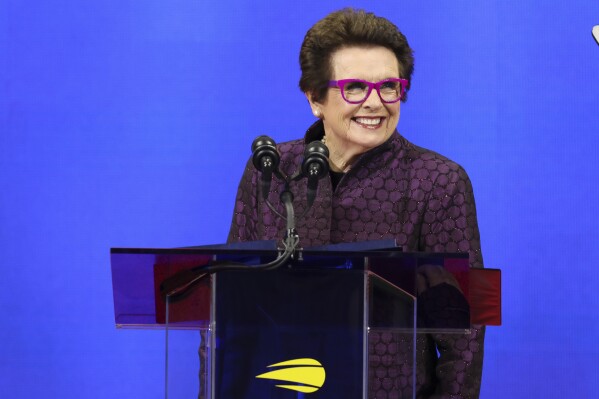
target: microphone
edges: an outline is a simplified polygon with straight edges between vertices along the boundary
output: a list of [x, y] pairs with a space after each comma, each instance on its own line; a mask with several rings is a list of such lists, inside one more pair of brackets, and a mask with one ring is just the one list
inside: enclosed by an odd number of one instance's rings
[[280, 160], [280, 156], [277, 150], [274, 140], [267, 136], [263, 135], [255, 139], [252, 144], [252, 161], [256, 169], [262, 172], [261, 179], [261, 186], [263, 198], [267, 199], [269, 194], [273, 171], [277, 171]]
[[592, 33], [594, 38], [598, 45], [599, 45], [599, 25], [597, 25], [592, 28]]
[[328, 174], [329, 170], [329, 164], [328, 160], [329, 152], [325, 144], [320, 141], [313, 141], [306, 146], [304, 153], [304, 159], [302, 163], [302, 174], [307, 177], [308, 182], [307, 199], [307, 209], [311, 208], [316, 196], [316, 192], [319, 180]]

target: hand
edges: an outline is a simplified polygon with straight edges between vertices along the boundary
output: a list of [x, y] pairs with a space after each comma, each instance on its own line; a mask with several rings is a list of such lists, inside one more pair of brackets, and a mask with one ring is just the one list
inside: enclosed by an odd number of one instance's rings
[[454, 276], [442, 266], [427, 264], [418, 267], [416, 271], [416, 282], [418, 317], [418, 328], [423, 329], [443, 330], [446, 329], [456, 329], [461, 330], [470, 328], [470, 315], [469, 304]]
[[463, 296], [463, 293], [457, 281], [453, 275], [442, 266], [430, 264], [420, 265], [416, 270], [416, 291], [417, 295], [421, 295], [426, 291], [431, 288], [439, 285], [445, 283], [456, 288]]

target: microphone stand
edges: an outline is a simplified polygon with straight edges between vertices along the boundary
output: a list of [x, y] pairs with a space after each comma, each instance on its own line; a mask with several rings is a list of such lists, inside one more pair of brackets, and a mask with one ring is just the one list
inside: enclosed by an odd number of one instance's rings
[[306, 214], [313, 204], [318, 179], [322, 178], [328, 171], [328, 148], [320, 141], [310, 143], [305, 152], [305, 158], [300, 170], [294, 175], [290, 177], [283, 175], [278, 168], [279, 160], [274, 141], [266, 136], [259, 136], [252, 145], [254, 166], [269, 178], [261, 181], [262, 190], [270, 186], [269, 181], [273, 175], [284, 181], [285, 187], [280, 196], [280, 200], [284, 206], [286, 215], [280, 215], [268, 200], [268, 192], [262, 192], [265, 202], [273, 212], [286, 220], [286, 231], [282, 241], [283, 247], [277, 258], [269, 263], [251, 266], [240, 263], [215, 261], [208, 265], [198, 266], [176, 274], [164, 280], [160, 285], [160, 291], [167, 302], [184, 294], [198, 282], [206, 276], [219, 271], [238, 271], [242, 270], [267, 271], [279, 268], [289, 260], [294, 258], [300, 239], [295, 227], [295, 213], [293, 205], [293, 195], [290, 190], [290, 183], [304, 177], [308, 177], [308, 205], [302, 216]]

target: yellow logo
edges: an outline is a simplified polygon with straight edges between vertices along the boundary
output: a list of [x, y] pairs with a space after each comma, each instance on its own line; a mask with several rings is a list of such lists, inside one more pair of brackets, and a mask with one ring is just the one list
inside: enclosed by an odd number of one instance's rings
[[277, 387], [296, 391], [304, 393], [312, 393], [317, 391], [324, 384], [326, 376], [325, 370], [321, 363], [314, 359], [304, 358], [285, 361], [267, 366], [268, 368], [275, 367], [289, 366], [258, 375], [256, 378], [260, 378], [283, 381], [291, 383], [296, 383], [300, 385], [289, 384], [277, 385]]

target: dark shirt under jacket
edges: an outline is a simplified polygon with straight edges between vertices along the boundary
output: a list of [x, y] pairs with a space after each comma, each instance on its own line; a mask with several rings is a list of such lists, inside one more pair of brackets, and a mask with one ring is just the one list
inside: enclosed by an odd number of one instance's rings
[[[327, 244], [370, 240], [393, 239], [408, 252], [470, 252], [470, 267], [482, 267], [482, 257], [473, 191], [468, 175], [460, 165], [432, 151], [416, 146], [395, 132], [385, 143], [361, 155], [350, 171], [343, 176], [334, 190], [330, 178], [321, 179], [314, 205], [305, 218], [296, 220], [302, 248]], [[469, 334], [444, 334], [418, 335], [417, 350], [417, 397], [422, 398], [478, 398], [482, 371], [484, 327], [474, 327]], [[285, 221], [273, 213], [262, 200], [258, 173], [249, 161], [239, 185], [228, 241], [281, 240], [285, 231]], [[402, 389], [400, 379], [386, 374], [382, 366], [391, 367], [388, 359], [393, 358], [399, 343], [391, 336], [373, 333], [369, 343], [374, 350], [370, 362], [371, 369], [377, 370], [377, 360], [382, 371], [371, 377], [371, 397], [379, 396], [377, 390], [388, 392]], [[322, 138], [324, 133], [322, 122], [318, 121], [308, 129], [304, 140], [296, 140], [277, 145], [281, 156], [280, 170], [289, 175], [296, 172], [303, 158], [305, 144]], [[291, 183], [296, 215], [302, 215], [306, 206], [306, 181]], [[269, 199], [280, 213], [285, 213], [278, 199], [284, 185], [274, 178]]]

